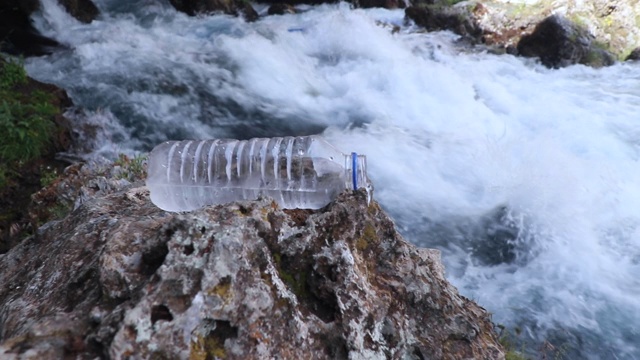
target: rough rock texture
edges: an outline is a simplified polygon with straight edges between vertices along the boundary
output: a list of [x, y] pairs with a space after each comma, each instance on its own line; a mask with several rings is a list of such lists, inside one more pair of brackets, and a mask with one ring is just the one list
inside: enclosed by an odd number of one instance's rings
[[[269, 200], [235, 203], [184, 214], [165, 213], [151, 204], [144, 186], [120, 190], [127, 183], [99, 176], [83, 191], [87, 196], [67, 218], [43, 226], [38, 233], [0, 257], [0, 358], [59, 359], [63, 358], [164, 359], [262, 359], [269, 358], [308, 359], [313, 358], [504, 359], [487, 312], [461, 295], [444, 279], [438, 251], [418, 248], [402, 240], [391, 221], [375, 202], [367, 206], [366, 193], [342, 194], [337, 201], [318, 211], [282, 210]], [[109, 196], [95, 196], [113, 191]]]
[[593, 38], [589, 33], [573, 24], [565, 18], [553, 15], [549, 17], [537, 25], [533, 33], [522, 37], [517, 46], [518, 52], [521, 56], [538, 57], [546, 67], [557, 68], [575, 64], [583, 64], [598, 67], [612, 65], [615, 61], [612, 55], [603, 49], [593, 45]]
[[248, 21], [253, 21], [257, 20], [259, 16], [255, 9], [251, 6], [249, 2], [241, 0], [169, 0], [172, 5], [179, 11], [186, 13], [187, 15], [194, 16], [198, 14], [217, 13], [217, 12], [234, 15], [238, 15], [240, 14]]

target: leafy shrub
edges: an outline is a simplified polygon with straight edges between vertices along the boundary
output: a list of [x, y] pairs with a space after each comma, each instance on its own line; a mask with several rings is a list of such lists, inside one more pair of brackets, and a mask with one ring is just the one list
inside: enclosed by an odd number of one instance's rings
[[0, 144], [0, 189], [10, 183], [12, 175], [21, 166], [25, 163], [40, 157], [51, 143], [54, 130], [54, 125], [50, 118], [58, 112], [52, 102], [52, 97], [48, 94], [39, 90], [31, 91], [18, 91], [18, 87], [28, 84], [27, 75], [22, 62], [17, 60], [0, 60], [0, 130], [3, 140]]

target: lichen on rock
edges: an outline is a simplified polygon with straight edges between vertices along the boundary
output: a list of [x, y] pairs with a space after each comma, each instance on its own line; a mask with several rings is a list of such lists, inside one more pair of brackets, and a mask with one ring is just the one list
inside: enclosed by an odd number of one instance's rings
[[420, 249], [404, 241], [396, 231], [393, 222], [375, 202], [368, 204], [366, 192], [346, 192], [326, 207], [317, 211], [280, 209], [269, 199], [233, 203], [181, 214], [167, 213], [152, 205], [144, 188], [134, 186], [84, 200], [69, 216], [50, 224], [0, 258], [0, 356], [34, 358], [65, 356], [73, 357], [210, 359], [315, 358], [337, 359], [346, 358], [500, 359], [505, 357], [486, 311], [461, 295], [445, 280], [438, 250]]

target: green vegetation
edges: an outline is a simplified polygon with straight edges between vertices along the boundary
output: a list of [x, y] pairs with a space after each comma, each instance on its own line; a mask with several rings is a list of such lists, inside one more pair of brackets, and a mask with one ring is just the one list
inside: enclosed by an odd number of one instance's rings
[[307, 278], [308, 274], [304, 271], [300, 271], [290, 272], [285, 270], [281, 254], [277, 253], [273, 253], [274, 262], [279, 275], [282, 280], [291, 290], [299, 299], [307, 299], [310, 295], [307, 286]]
[[58, 178], [59, 174], [58, 175], [58, 170], [49, 166], [45, 166], [47, 167], [41, 167], [41, 174], [40, 183], [41, 187], [45, 188], [52, 184]]
[[505, 360], [530, 360], [524, 356], [524, 342], [520, 350], [517, 349], [516, 341], [516, 337], [520, 335], [521, 331], [519, 328], [515, 328], [512, 333], [503, 325], [499, 324], [495, 326], [500, 329], [499, 334], [500, 338], [499, 339], [500, 344], [504, 347], [505, 351]]
[[22, 61], [12, 59], [6, 60], [0, 58], [0, 132], [3, 136], [3, 140], [0, 144], [0, 189], [10, 184], [17, 173], [18, 168], [28, 162], [40, 157], [51, 143], [54, 127], [51, 117], [57, 113], [57, 109], [52, 104], [51, 96], [41, 91], [36, 90], [27, 95], [15, 89], [28, 83], [27, 76]]
[[[537, 349], [535, 350], [527, 346], [526, 341], [520, 337], [522, 330], [518, 327], [510, 329], [501, 324], [497, 324], [496, 327], [498, 328], [499, 340], [505, 351], [505, 360], [525, 360], [544, 359], [563, 360], [566, 355], [566, 345], [558, 347], [546, 341]], [[529, 356], [525, 354], [537, 354], [533, 357]]]
[[466, 0], [446, 0], [447, 4], [451, 5], [455, 5], [456, 4], [464, 1]]
[[124, 154], [119, 154], [118, 160], [114, 161], [114, 165], [119, 166], [121, 169], [120, 173], [115, 176], [119, 179], [125, 179], [132, 182], [134, 181], [141, 180], [146, 178], [146, 167], [147, 155], [136, 155], [135, 157], [131, 158]]

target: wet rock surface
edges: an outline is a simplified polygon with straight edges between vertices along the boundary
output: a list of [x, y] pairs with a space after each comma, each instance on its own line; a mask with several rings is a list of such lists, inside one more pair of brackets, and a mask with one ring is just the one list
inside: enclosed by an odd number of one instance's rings
[[374, 201], [368, 206], [365, 193], [343, 193], [335, 202], [318, 211], [278, 209], [271, 200], [234, 203], [183, 214], [166, 213], [150, 203], [146, 188], [107, 178], [96, 178], [90, 189], [81, 190], [74, 210], [63, 219], [48, 224], [0, 258], [0, 358], [175, 358], [210, 359], [313, 358], [504, 359], [487, 311], [460, 295], [444, 278], [438, 250], [419, 249], [403, 240], [388, 217]]

